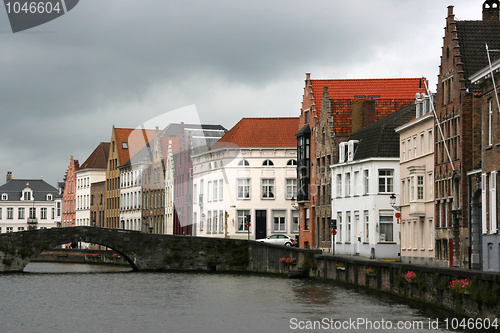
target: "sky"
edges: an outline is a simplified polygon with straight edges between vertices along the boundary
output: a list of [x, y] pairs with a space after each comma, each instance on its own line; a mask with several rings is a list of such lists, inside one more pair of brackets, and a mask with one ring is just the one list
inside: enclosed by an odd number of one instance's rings
[[180, 1], [140, 0], [81, 0], [73, 9], [57, 19], [25, 31], [13, 33], [5, 10], [0, 8], [0, 183], [4, 183], [7, 171], [12, 171], [16, 179], [44, 179], [53, 186], [64, 178], [71, 156], [83, 163], [100, 142], [110, 141], [112, 126], [134, 128], [146, 124], [151, 127], [157, 119], [193, 122], [192, 112], [184, 120], [182, 108], [188, 107], [202, 123], [219, 124], [230, 130], [242, 117], [299, 117], [306, 72], [310, 72], [313, 79], [389, 78], [428, 77], [431, 90], [435, 92], [448, 5], [453, 5], [457, 20], [480, 20], [483, 1], [479, 0], [250, 0], [184, 0]]

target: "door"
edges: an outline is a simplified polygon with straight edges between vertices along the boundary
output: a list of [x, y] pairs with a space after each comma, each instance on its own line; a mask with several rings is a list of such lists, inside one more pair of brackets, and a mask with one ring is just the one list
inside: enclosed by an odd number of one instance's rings
[[256, 239], [259, 239], [266, 238], [267, 234], [266, 232], [267, 228], [267, 224], [266, 222], [267, 218], [266, 214], [266, 210], [256, 210], [256, 219], [255, 223], [256, 231]]

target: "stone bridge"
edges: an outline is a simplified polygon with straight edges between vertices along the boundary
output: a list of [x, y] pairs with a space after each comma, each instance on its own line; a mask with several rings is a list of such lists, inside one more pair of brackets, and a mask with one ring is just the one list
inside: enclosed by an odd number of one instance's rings
[[133, 270], [138, 271], [152, 270], [157, 271], [180, 270], [278, 272], [282, 269], [279, 262], [280, 257], [295, 257], [299, 265], [303, 264], [308, 255], [309, 261], [318, 251], [307, 250], [268, 244], [254, 241], [200, 237], [152, 234], [135, 231], [90, 227], [72, 227], [35, 230], [0, 234], [0, 272], [21, 272], [32, 258], [37, 257], [41, 252], [55, 248], [60, 245], [75, 242], [83, 242], [103, 245], [113, 250], [127, 260]]

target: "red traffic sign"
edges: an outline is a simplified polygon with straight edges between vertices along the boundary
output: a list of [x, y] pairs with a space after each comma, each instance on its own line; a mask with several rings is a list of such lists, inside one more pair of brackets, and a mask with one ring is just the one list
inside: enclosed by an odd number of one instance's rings
[[401, 219], [401, 213], [397, 212], [395, 215], [395, 217], [399, 219], [400, 217]]
[[251, 223], [246, 223], [246, 226], [249, 227], [251, 226]]
[[332, 235], [336, 235], [337, 234], [337, 230], [332, 230], [331, 233]]

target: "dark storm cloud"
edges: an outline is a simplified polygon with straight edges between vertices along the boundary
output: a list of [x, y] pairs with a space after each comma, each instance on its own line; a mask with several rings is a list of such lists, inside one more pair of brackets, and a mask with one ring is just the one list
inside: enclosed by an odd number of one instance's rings
[[[49, 23], [17, 34], [11, 34], [6, 14], [0, 8], [0, 106], [1, 118], [0, 177], [9, 169], [20, 177], [37, 177], [43, 174], [53, 183], [63, 177], [71, 154], [82, 163], [100, 141], [109, 140], [112, 124], [121, 127], [134, 127], [158, 114], [195, 103], [202, 120], [221, 124], [229, 128], [242, 117], [257, 116], [298, 116], [305, 72], [310, 71], [314, 77], [362, 77], [427, 76], [434, 80], [437, 70], [447, 2], [431, 0], [417, 2], [396, 0], [360, 1], [323, 0], [232, 1], [228, 0], [194, 1], [85, 0], [80, 2], [72, 11]], [[470, 6], [468, 0], [454, 1], [456, 8]]]

